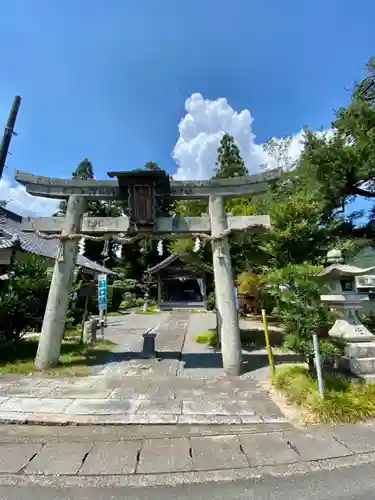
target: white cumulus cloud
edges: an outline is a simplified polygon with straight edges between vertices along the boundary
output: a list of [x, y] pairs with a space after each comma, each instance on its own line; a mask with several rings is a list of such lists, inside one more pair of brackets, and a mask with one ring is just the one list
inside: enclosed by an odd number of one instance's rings
[[[241, 155], [250, 174], [258, 172], [263, 166], [276, 167], [274, 158], [269, 156], [263, 149], [261, 144], [257, 144], [252, 129], [253, 118], [248, 108], [238, 112], [233, 109], [225, 98], [221, 98], [214, 100], [205, 99], [200, 93], [194, 93], [185, 101], [185, 109], [186, 113], [178, 125], [179, 137], [174, 147], [172, 155], [177, 164], [177, 171], [173, 178], [177, 180], [202, 180], [211, 178], [214, 174], [217, 151], [221, 137], [225, 132], [232, 135], [240, 149]], [[293, 137], [286, 155], [293, 161], [300, 155], [302, 148], [303, 130]]]
[[0, 201], [7, 201], [7, 208], [12, 211], [24, 216], [37, 215], [51, 215], [56, 211], [59, 202], [56, 200], [37, 197], [28, 194], [24, 186], [17, 184], [13, 186], [8, 178], [4, 177], [0, 181]]

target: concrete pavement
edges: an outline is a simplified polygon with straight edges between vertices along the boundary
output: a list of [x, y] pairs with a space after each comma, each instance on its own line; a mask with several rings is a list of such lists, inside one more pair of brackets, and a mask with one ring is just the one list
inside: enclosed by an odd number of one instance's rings
[[181, 484], [234, 481], [242, 479], [251, 479], [256, 482], [272, 477], [308, 475], [315, 471], [331, 470], [375, 463], [375, 426], [371, 424], [361, 424], [353, 426], [319, 426], [301, 430], [295, 429], [289, 424], [258, 425], [249, 426], [165, 426], [105, 427], [53, 427], [0, 426], [0, 485], [30, 486], [79, 487], [165, 486]]

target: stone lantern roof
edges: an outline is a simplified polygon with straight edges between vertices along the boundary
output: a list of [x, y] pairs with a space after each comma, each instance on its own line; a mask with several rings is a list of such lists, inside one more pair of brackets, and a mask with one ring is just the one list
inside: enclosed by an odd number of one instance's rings
[[326, 278], [329, 280], [333, 280], [359, 276], [368, 274], [374, 271], [375, 267], [370, 267], [365, 269], [354, 266], [343, 264], [344, 260], [342, 256], [342, 252], [339, 250], [332, 250], [327, 253], [327, 261], [330, 265], [327, 266], [318, 276]]

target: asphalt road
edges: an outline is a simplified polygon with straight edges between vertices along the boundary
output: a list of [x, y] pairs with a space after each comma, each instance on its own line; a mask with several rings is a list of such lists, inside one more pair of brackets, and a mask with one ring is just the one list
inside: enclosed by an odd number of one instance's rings
[[357, 467], [336, 469], [329, 471], [314, 472], [306, 475], [280, 478], [269, 478], [257, 483], [253, 481], [240, 481], [229, 483], [223, 483], [188, 485], [169, 487], [125, 488], [74, 488], [58, 489], [34, 487], [0, 487], [0, 500], [11, 500], [125, 500], [197, 500], [269, 500], [273, 499], [278, 500], [333, 500], [337, 499], [368, 500], [374, 497], [375, 481], [375, 466], [363, 465]]

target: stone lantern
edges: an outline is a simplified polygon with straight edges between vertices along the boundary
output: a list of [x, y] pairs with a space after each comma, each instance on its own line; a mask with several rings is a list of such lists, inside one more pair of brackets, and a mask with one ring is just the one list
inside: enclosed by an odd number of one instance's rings
[[356, 311], [362, 309], [362, 303], [369, 299], [368, 294], [358, 294], [355, 277], [371, 273], [375, 267], [364, 269], [345, 264], [340, 250], [331, 250], [327, 255], [328, 266], [320, 275], [327, 283], [330, 289], [330, 293], [321, 295], [321, 301], [330, 308], [339, 311], [341, 314], [329, 331], [330, 337], [341, 339], [345, 342], [345, 356], [340, 362], [341, 367], [349, 370], [361, 378], [372, 381], [375, 377], [375, 348], [374, 335], [359, 321]]

